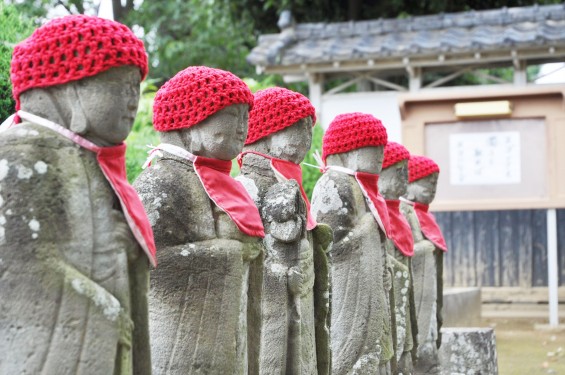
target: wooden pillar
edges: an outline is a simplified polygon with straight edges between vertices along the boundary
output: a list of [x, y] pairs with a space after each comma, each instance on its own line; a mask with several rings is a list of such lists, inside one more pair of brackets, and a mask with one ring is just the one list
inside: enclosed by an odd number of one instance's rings
[[320, 114], [322, 101], [324, 78], [322, 74], [310, 73], [308, 74], [309, 94], [309, 98], [311, 102], [316, 110], [316, 118], [321, 119]]
[[421, 68], [410, 68], [409, 70], [408, 68], [409, 78], [409, 91], [412, 92], [418, 91], [421, 89], [422, 83], [422, 73]]
[[515, 62], [514, 71], [514, 85], [521, 86], [526, 85], [527, 83], [526, 63], [521, 61], [520, 61], [516, 63]]

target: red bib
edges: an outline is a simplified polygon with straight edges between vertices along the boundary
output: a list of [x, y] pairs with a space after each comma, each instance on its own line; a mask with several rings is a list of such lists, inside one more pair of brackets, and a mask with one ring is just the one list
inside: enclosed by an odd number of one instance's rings
[[271, 167], [277, 176], [278, 176], [285, 180], [295, 179], [299, 185], [300, 190], [307, 209], [307, 230], [311, 230], [315, 228], [317, 224], [311, 213], [311, 206], [302, 184], [302, 170], [300, 165], [292, 162], [281, 159], [271, 157], [271, 156], [253, 151], [247, 151], [240, 154], [237, 159], [240, 166], [241, 167], [243, 156], [248, 153], [256, 154], [271, 160]]
[[379, 175], [365, 172], [355, 171], [354, 175], [366, 199], [372, 214], [380, 227], [387, 237], [391, 238], [391, 228], [387, 204], [383, 197], [380, 194], [378, 190], [378, 183]]
[[125, 165], [125, 159], [126, 145], [123, 143], [119, 145], [110, 147], [100, 147], [65, 128], [48, 120], [23, 111], [18, 111], [18, 115], [22, 118], [33, 123], [44, 126], [64, 136], [84, 148], [96, 153], [98, 162], [103, 173], [118, 198], [127, 222], [135, 238], [148, 257], [152, 265], [156, 267], [156, 249], [153, 236], [153, 232], [145, 211], [137, 193], [128, 182]]
[[[259, 237], [263, 238], [265, 236], [263, 224], [257, 207], [241, 183], [230, 176], [232, 162], [217, 159], [213, 159], [195, 155], [180, 147], [168, 144], [161, 144], [152, 151], [152, 155], [158, 150], [163, 150], [179, 157], [193, 162], [195, 171], [201, 183], [209, 198], [222, 210], [228, 215], [242, 233], [252, 237]], [[149, 161], [146, 165], [150, 165]]]
[[414, 207], [418, 220], [420, 224], [421, 230], [425, 237], [433, 243], [437, 247], [443, 251], [447, 253], [447, 246], [439, 226], [435, 220], [432, 214], [428, 212], [430, 206], [415, 202]]
[[400, 204], [400, 200], [386, 200], [391, 227], [391, 239], [402, 254], [406, 256], [413, 256], [414, 252], [414, 242], [411, 229], [409, 224], [405, 217], [401, 213], [399, 208]]

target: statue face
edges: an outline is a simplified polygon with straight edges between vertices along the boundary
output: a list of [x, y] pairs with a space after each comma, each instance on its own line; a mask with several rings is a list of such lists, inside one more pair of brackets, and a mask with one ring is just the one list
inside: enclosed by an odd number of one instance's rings
[[312, 121], [311, 117], [307, 117], [280, 131], [270, 135], [268, 138], [269, 143], [268, 147], [270, 156], [277, 158], [290, 161], [297, 164], [303, 161], [311, 146], [312, 140]]
[[201, 156], [223, 160], [233, 160], [241, 151], [248, 134], [248, 104], [233, 104], [218, 111], [196, 125], [190, 128], [181, 131], [185, 139], [183, 142], [186, 149], [195, 154]]
[[368, 147], [364, 147], [346, 152], [328, 156], [327, 161], [328, 165], [339, 165], [355, 171], [378, 174], [381, 170], [384, 157], [384, 147], [382, 146], [374, 147], [376, 146], [370, 146]]
[[408, 164], [407, 160], [403, 160], [392, 165], [381, 171], [378, 183], [379, 190], [385, 199], [396, 199], [406, 194], [408, 185]]
[[409, 200], [420, 203], [429, 205], [433, 201], [435, 197], [437, 185], [438, 178], [439, 174], [437, 172], [428, 176], [413, 182], [408, 185], [407, 193], [406, 195]]
[[130, 132], [136, 115], [140, 93], [141, 74], [138, 67], [132, 66], [122, 66], [107, 70], [95, 76], [76, 81], [69, 89], [76, 94], [76, 100], [84, 115], [87, 124], [85, 132], [80, 135], [100, 146], [109, 146], [118, 144], [124, 141]]

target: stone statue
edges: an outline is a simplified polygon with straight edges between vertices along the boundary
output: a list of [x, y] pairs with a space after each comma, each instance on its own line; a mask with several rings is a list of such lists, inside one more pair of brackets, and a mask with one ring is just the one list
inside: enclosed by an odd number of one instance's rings
[[0, 374], [151, 374], [148, 326], [147, 299], [149, 260], [155, 265], [155, 248], [150, 226], [140, 201], [132, 187], [128, 185], [125, 172], [125, 139], [130, 131], [136, 114], [141, 81], [147, 73], [147, 58], [143, 45], [126, 26], [108, 20], [80, 15], [56, 19], [39, 28], [27, 39], [15, 47], [11, 68], [11, 75], [19, 118], [24, 121], [0, 133], [0, 332]]
[[323, 141], [323, 158], [327, 164], [324, 175], [318, 180], [313, 193], [312, 211], [317, 221], [328, 224], [334, 232], [334, 244], [331, 251], [332, 264], [331, 273], [332, 296], [331, 339], [332, 351], [332, 375], [355, 374], [390, 374], [393, 351], [390, 310], [388, 297], [391, 286], [390, 274], [388, 270], [385, 246], [386, 233], [390, 230], [385, 200], [378, 194], [377, 182], [383, 159], [383, 149], [388, 140], [386, 130], [379, 120], [370, 115], [361, 113], [349, 113], [337, 116], [326, 131]]
[[416, 343], [417, 326], [414, 305], [414, 296], [411, 277], [411, 260], [414, 250], [414, 244], [410, 226], [400, 211], [400, 197], [406, 194], [408, 182], [408, 160], [411, 154], [401, 145], [394, 142], [388, 142], [385, 148], [383, 167], [378, 183], [380, 193], [386, 200], [391, 226], [391, 237], [385, 242], [392, 271], [393, 289], [391, 308], [394, 325], [395, 341], [394, 349], [397, 362], [397, 372], [406, 375], [413, 374], [412, 353]]
[[327, 226], [317, 225], [310, 213], [309, 202], [302, 187], [302, 174], [300, 164], [311, 146], [312, 134], [312, 125], [315, 120], [315, 111], [309, 100], [302, 95], [283, 88], [270, 88], [256, 93], [254, 108], [250, 113], [249, 132], [244, 150], [240, 157], [241, 173], [237, 180], [242, 182], [260, 208], [266, 234], [264, 242], [265, 250], [264, 258], [254, 264], [251, 273], [253, 298], [260, 300], [261, 309], [256, 320], [261, 322], [256, 362], [250, 362], [250, 374], [311, 374], [330, 375], [331, 361], [329, 339], [330, 289], [329, 285], [327, 252], [332, 242], [331, 230]]
[[247, 135], [248, 110], [253, 106], [253, 96], [243, 81], [227, 71], [205, 67], [189, 67], [178, 73], [161, 87], [155, 96], [153, 126], [160, 134], [161, 144], [152, 151], [152, 156], [160, 154], [161, 158], [138, 177], [134, 184], [146, 208], [155, 236], [159, 257], [159, 268], [152, 272], [150, 294], [150, 327], [153, 357], [153, 371], [157, 374], [247, 374], [248, 351], [255, 343], [248, 343], [247, 317], [248, 313], [248, 286], [249, 264], [262, 253], [260, 238], [264, 236], [263, 226], [256, 206], [243, 187], [229, 175], [233, 159], [240, 153]]
[[431, 159], [421, 156], [411, 156], [408, 163], [409, 177], [409, 183], [406, 196], [401, 206], [401, 210], [411, 226], [414, 242], [414, 254], [412, 261], [413, 282], [417, 320], [418, 340], [417, 354], [414, 369], [416, 374], [436, 374], [440, 372], [438, 349], [441, 343], [440, 331], [442, 323], [441, 311], [442, 307], [443, 285], [443, 253], [447, 248], [440, 230], [432, 215], [428, 212], [428, 208], [435, 196], [439, 171], [438, 165]]

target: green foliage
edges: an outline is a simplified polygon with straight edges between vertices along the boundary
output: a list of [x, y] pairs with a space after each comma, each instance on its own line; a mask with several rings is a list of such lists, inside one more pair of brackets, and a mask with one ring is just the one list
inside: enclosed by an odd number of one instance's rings
[[152, 119], [153, 113], [152, 108], [155, 95], [157, 89], [153, 82], [149, 81], [143, 81], [141, 90], [142, 94], [140, 100], [137, 115], [131, 132], [126, 141], [127, 145], [126, 160], [126, 167], [129, 182], [133, 182], [137, 176], [141, 173], [143, 164], [147, 158], [149, 149], [146, 145], [155, 145], [159, 144], [159, 136], [154, 130], [152, 124]]
[[14, 6], [5, 4], [0, 2], [0, 38], [0, 123], [13, 113], [15, 109], [15, 104], [12, 95], [12, 90], [10, 78], [10, 64], [13, 48], [15, 44], [30, 35], [33, 30], [33, 26], [31, 22], [20, 15]]
[[[321, 174], [320, 170], [316, 168], [308, 166], [303, 164], [302, 168], [303, 174], [303, 186], [307, 196], [311, 199], [313, 190], [315, 185]], [[320, 124], [317, 124], [313, 129], [313, 135], [312, 144], [310, 150], [304, 160], [304, 163], [315, 165], [317, 164], [313, 156], [317, 150], [321, 155], [322, 151], [322, 140], [324, 132]]]
[[164, 80], [168, 79], [181, 70], [192, 65], [204, 65], [229, 70], [240, 76], [248, 76], [253, 74], [253, 67], [246, 62], [245, 57], [255, 43], [252, 22], [231, 12], [231, 2], [227, 0], [192, 0], [182, 1], [162, 1], [164, 2], [144, 1], [138, 12], [130, 12], [129, 23], [141, 26], [145, 33], [145, 40], [149, 53], [151, 66], [150, 76]]

